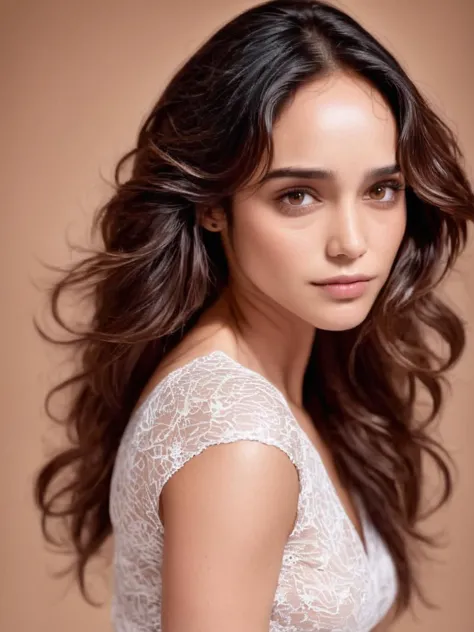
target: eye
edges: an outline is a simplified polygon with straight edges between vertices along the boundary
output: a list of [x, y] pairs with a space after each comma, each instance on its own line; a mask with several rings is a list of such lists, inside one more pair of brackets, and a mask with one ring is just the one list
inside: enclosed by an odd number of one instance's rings
[[277, 200], [279, 206], [283, 213], [290, 215], [293, 214], [300, 214], [306, 209], [314, 204], [315, 198], [313, 193], [301, 188], [296, 188], [287, 191], [278, 197]]
[[396, 203], [400, 192], [405, 188], [401, 182], [397, 180], [391, 180], [393, 181], [382, 182], [378, 183], [371, 188], [371, 193], [375, 193], [376, 197], [371, 199], [383, 206], [389, 206]]

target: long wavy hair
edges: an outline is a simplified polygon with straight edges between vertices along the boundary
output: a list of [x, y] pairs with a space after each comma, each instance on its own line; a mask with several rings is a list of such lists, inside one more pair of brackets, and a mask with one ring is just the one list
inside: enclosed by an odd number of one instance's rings
[[[445, 372], [458, 360], [466, 343], [463, 322], [434, 292], [466, 245], [467, 221], [474, 218], [474, 196], [462, 165], [463, 157], [453, 133], [430, 106], [393, 56], [355, 20], [331, 5], [313, 0], [273, 0], [244, 11], [213, 34], [175, 74], [139, 130], [136, 146], [120, 158], [114, 173], [113, 195], [96, 213], [92, 229], [102, 238], [100, 248], [88, 248], [81, 260], [63, 269], [47, 297], [55, 323], [69, 334], [68, 344], [75, 353], [78, 372], [49, 391], [45, 407], [52, 419], [50, 399], [59, 390], [67, 395], [67, 411], [60, 420], [66, 427], [69, 446], [49, 460], [36, 476], [35, 497], [42, 516], [42, 531], [49, 542], [61, 546], [50, 525], [62, 521], [74, 555], [71, 567], [87, 600], [86, 565], [100, 552], [112, 531], [108, 504], [112, 470], [123, 432], [145, 384], [164, 356], [177, 345], [227, 285], [229, 273], [219, 234], [203, 230], [196, 215], [199, 206], [222, 205], [231, 221], [233, 194], [250, 180], [261, 161], [268, 170], [273, 156], [272, 129], [281, 112], [301, 85], [335, 72], [354, 73], [371, 84], [388, 102], [398, 128], [397, 159], [406, 180], [407, 228], [390, 276], [364, 323], [346, 332], [318, 331], [304, 380], [304, 405], [332, 450], [341, 479], [362, 497], [369, 515], [393, 557], [398, 578], [397, 613], [409, 606], [415, 593], [426, 602], [416, 571], [417, 550], [436, 541], [421, 530], [420, 520], [443, 504], [451, 495], [453, 478], [449, 456], [428, 427], [438, 415], [444, 398]], [[70, 291], [87, 298], [91, 313], [85, 328], [62, 317], [58, 301]], [[434, 503], [424, 506], [424, 456], [430, 456], [441, 476], [442, 488]], [[429, 409], [425, 417], [418, 414], [418, 394], [428, 395]], [[51, 342], [59, 342], [35, 322], [40, 334]]]

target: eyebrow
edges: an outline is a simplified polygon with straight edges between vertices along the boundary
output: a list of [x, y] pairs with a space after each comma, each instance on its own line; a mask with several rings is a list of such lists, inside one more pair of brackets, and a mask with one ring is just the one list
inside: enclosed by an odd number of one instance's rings
[[[290, 167], [271, 170], [261, 179], [260, 184], [272, 179], [283, 178], [295, 178], [318, 179], [328, 180], [336, 178], [336, 173], [331, 170], [299, 168]], [[384, 166], [367, 171], [364, 175], [364, 179], [387, 176], [397, 174], [401, 172], [400, 166], [397, 163], [392, 165]]]

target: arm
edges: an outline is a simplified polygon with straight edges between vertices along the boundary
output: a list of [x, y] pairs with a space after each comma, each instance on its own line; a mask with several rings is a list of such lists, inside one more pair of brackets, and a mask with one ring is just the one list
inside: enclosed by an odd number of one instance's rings
[[295, 522], [299, 487], [297, 471], [286, 454], [278, 448], [253, 441], [239, 441], [229, 444], [210, 447], [187, 463], [165, 484], [161, 497], [165, 535], [163, 569], [163, 599], [162, 620], [163, 632], [268, 632], [270, 615], [280, 570], [284, 546]]

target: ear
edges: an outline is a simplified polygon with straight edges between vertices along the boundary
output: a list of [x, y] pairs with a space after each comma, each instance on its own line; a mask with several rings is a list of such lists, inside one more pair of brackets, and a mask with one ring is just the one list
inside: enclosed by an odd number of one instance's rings
[[219, 232], [226, 226], [226, 220], [224, 210], [219, 207], [198, 206], [196, 210], [197, 214], [198, 223], [211, 232]]

